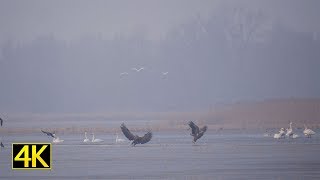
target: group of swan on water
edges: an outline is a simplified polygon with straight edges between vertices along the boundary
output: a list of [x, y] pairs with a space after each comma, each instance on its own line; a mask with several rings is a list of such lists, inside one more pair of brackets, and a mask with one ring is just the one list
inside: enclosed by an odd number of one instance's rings
[[92, 142], [95, 143], [103, 142], [105, 140], [100, 139], [96, 139], [94, 135], [94, 133], [92, 133], [92, 137], [91, 141], [89, 140], [87, 136], [87, 132], [85, 132], [85, 139], [82, 141], [86, 143]]
[[[289, 128], [285, 129], [286, 128], [281, 128], [277, 134], [276, 132], [273, 136], [273, 138], [278, 139], [286, 138], [285, 137], [286, 135], [289, 139], [290, 138], [294, 139], [299, 137], [299, 135], [294, 133], [293, 131], [292, 124], [294, 123], [290, 122], [289, 124]], [[316, 133], [314, 131], [310, 129], [304, 124], [305, 130], [304, 128], [303, 134], [308, 138], [312, 138], [310, 137]], [[265, 133], [264, 136], [270, 136], [270, 133]]]
[[[41, 130], [42, 132], [48, 136], [53, 138], [52, 142], [55, 143], [61, 143], [65, 141], [56, 136], [55, 132], [49, 132]], [[104, 142], [104, 140], [96, 138], [95, 137], [94, 133], [90, 133], [92, 134], [92, 139], [90, 140], [87, 136], [87, 132], [85, 132], [85, 139], [82, 141], [85, 143], [91, 143], [89, 142], [95, 143], [99, 143]], [[126, 140], [119, 138], [119, 137], [117, 133], [116, 139], [116, 143], [126, 142], [124, 141]]]
[[[92, 133], [92, 139], [90, 140], [87, 136], [87, 132], [85, 132], [84, 137], [85, 135], [85, 139], [82, 141], [85, 143], [91, 143], [89, 142], [95, 143], [99, 143], [104, 142], [104, 140], [96, 138], [95, 137], [94, 133]], [[55, 133], [47, 132], [42, 130], [40, 130], [44, 133], [53, 138], [53, 143], [61, 143], [65, 141], [63, 140], [58, 137], [57, 137]], [[125, 141], [127, 140], [120, 138], [119, 137], [117, 133], [116, 139], [116, 143], [126, 142]]]

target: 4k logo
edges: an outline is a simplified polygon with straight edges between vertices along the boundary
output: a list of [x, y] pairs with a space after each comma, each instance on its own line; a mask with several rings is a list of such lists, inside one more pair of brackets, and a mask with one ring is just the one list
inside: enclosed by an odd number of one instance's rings
[[49, 143], [12, 143], [12, 169], [51, 169], [51, 144]]

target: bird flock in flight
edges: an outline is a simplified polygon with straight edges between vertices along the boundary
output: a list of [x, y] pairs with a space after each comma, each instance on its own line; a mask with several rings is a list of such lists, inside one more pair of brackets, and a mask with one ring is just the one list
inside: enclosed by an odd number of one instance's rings
[[[131, 69], [131, 70], [137, 73], [144, 71], [146, 68], [144, 67], [140, 67], [138, 68], [134, 67], [132, 68]], [[120, 77], [128, 76], [130, 74], [127, 72], [121, 72], [120, 75]], [[161, 73], [163, 77], [167, 76], [169, 72], [165, 71], [167, 72], [161, 72]]]

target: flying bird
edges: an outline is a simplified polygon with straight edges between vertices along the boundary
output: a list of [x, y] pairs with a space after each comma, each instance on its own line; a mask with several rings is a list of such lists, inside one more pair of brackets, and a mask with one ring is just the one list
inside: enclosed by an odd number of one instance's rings
[[131, 141], [132, 141], [131, 145], [135, 146], [137, 144], [144, 144], [150, 141], [152, 137], [152, 132], [147, 132], [144, 136], [140, 137], [137, 135], [133, 135], [125, 125], [123, 122], [120, 127], [124, 135]]
[[163, 74], [164, 76], [168, 74], [168, 72], [162, 72], [162, 76]]
[[144, 68], [144, 67], [142, 67], [138, 69], [137, 68], [133, 68], [131, 69], [137, 71], [135, 72], [139, 72], [145, 69]]
[[205, 126], [199, 129], [199, 127], [198, 126], [193, 123], [195, 122], [190, 121], [188, 124], [190, 127], [192, 131], [192, 133], [190, 135], [194, 137], [193, 142], [194, 143], [203, 136], [207, 129], [207, 126]]
[[0, 124], [2, 127], [3, 123], [3, 119], [0, 118]]
[[130, 73], [124, 72], [120, 73], [121, 78], [123, 76], [129, 75], [128, 74]]
[[52, 132], [48, 132], [41, 130], [41, 131], [47, 135], [52, 137], [55, 138], [55, 132], [51, 133]]

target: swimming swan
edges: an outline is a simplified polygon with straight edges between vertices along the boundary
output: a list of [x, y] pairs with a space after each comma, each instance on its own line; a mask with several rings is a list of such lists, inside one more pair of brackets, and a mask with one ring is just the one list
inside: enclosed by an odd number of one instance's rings
[[289, 124], [289, 127], [290, 125], [289, 129], [287, 129], [286, 137], [287, 135], [289, 138], [293, 136], [294, 132], [293, 134], [292, 123], [291, 121]]
[[92, 138], [92, 142], [103, 142], [105, 140], [99, 139], [95, 139], [94, 133], [92, 133], [93, 137]]
[[65, 141], [63, 140], [62, 140], [58, 137], [54, 137], [53, 139], [53, 143], [60, 143]]
[[87, 132], [85, 132], [85, 139], [82, 141], [86, 143], [86, 142], [90, 142], [90, 141], [87, 137]]
[[284, 128], [281, 128], [279, 132], [279, 133], [274, 134], [274, 138], [277, 139], [284, 138], [285, 136], [285, 132]]
[[125, 140], [121, 138], [118, 137], [118, 132], [116, 135], [116, 143], [126, 142], [125, 141]]
[[303, 132], [306, 137], [311, 138], [311, 135], [314, 135], [316, 133], [312, 130], [307, 128], [307, 127], [304, 123], [305, 130]]

